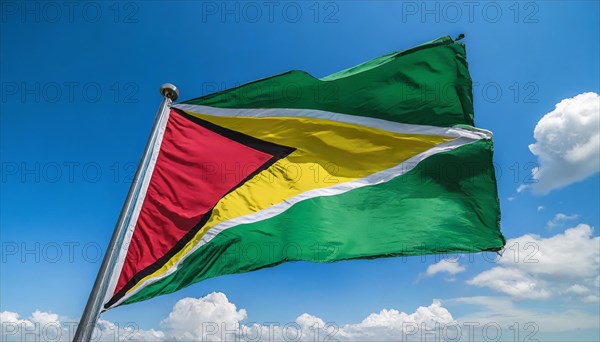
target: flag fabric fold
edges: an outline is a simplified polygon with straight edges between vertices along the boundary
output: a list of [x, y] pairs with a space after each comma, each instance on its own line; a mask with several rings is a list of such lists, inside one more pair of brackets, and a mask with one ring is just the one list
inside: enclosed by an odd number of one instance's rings
[[173, 105], [167, 118], [161, 124], [158, 143], [136, 202], [108, 286], [104, 309], [135, 302], [176, 291], [193, 283], [216, 276], [246, 272], [290, 261], [332, 262], [341, 260], [441, 253], [463, 253], [500, 250], [506, 242], [499, 228], [500, 215], [493, 161], [492, 133], [474, 127], [472, 84], [467, 67], [465, 46], [446, 37], [410, 49], [392, 53], [320, 79], [300, 71], [293, 71]]

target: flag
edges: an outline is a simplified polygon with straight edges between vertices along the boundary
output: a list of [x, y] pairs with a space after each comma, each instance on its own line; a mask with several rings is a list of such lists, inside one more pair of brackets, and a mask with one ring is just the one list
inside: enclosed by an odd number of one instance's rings
[[151, 160], [146, 169], [107, 288], [104, 309], [140, 301], [175, 291], [207, 278], [250, 271], [298, 260], [319, 262], [439, 253], [462, 253], [500, 250], [506, 242], [499, 228], [500, 217], [494, 168], [492, 133], [474, 127], [472, 88], [464, 45], [447, 36], [411, 49], [394, 52], [320, 79], [301, 71], [292, 71], [173, 105], [166, 119], [161, 122]]

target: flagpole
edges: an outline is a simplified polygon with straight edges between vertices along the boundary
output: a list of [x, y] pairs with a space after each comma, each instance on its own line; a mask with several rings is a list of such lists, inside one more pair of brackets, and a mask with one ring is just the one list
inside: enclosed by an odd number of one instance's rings
[[145, 169], [151, 157], [154, 144], [158, 134], [160, 123], [167, 114], [172, 102], [177, 100], [179, 93], [178, 89], [172, 84], [166, 83], [161, 86], [160, 91], [163, 99], [157, 112], [152, 129], [143, 154], [118, 219], [112, 236], [85, 308], [77, 328], [73, 341], [76, 342], [85, 342], [90, 341], [92, 334], [101, 311], [109, 280], [127, 227], [126, 223], [136, 199], [136, 195], [142, 182], [140, 181], [144, 176], [146, 171]]

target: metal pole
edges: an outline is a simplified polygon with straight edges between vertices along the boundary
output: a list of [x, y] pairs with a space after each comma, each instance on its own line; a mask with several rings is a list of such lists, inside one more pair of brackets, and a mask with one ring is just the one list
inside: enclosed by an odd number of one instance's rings
[[73, 339], [74, 342], [85, 342], [90, 341], [91, 337], [102, 307], [107, 288], [108, 282], [111, 276], [112, 270], [126, 230], [126, 224], [127, 219], [130, 214], [141, 185], [141, 180], [145, 173], [145, 169], [150, 159], [158, 132], [158, 128], [162, 120], [167, 114], [172, 102], [177, 100], [179, 93], [178, 89], [170, 83], [166, 83], [161, 86], [160, 91], [163, 99], [155, 118], [152, 130], [132, 183], [118, 219], [115, 228], [105, 255], [85, 308]]

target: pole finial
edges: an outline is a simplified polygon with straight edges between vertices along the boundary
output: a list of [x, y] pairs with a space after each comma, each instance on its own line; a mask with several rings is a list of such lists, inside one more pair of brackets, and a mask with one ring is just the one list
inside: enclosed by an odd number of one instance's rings
[[176, 101], [179, 96], [179, 92], [178, 88], [174, 85], [170, 83], [164, 83], [160, 88], [160, 92], [162, 96], [171, 99], [172, 101]]

